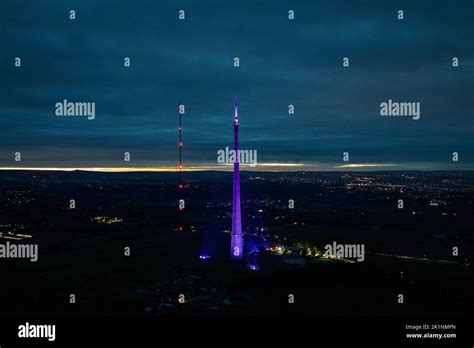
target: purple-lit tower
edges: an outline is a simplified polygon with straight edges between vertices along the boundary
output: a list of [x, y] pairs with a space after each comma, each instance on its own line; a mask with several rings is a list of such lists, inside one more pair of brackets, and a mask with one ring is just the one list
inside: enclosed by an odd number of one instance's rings
[[243, 241], [241, 219], [240, 187], [240, 177], [238, 153], [239, 146], [238, 145], [238, 126], [239, 128], [237, 98], [235, 99], [234, 114], [234, 147], [235, 153], [233, 179], [233, 198], [232, 219], [231, 242], [231, 260], [241, 260], [243, 257]]

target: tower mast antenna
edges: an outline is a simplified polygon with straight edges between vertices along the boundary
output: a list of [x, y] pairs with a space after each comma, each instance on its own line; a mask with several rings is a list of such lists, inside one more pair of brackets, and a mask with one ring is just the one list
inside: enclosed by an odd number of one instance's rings
[[234, 161], [233, 184], [233, 196], [232, 219], [231, 244], [231, 260], [241, 260], [243, 257], [243, 241], [241, 221], [240, 185], [240, 174], [238, 150], [239, 149], [238, 138], [238, 130], [239, 126], [237, 97], [235, 97], [234, 112], [234, 143], [235, 157]]
[[182, 161], [182, 152], [183, 148], [182, 129], [183, 131], [182, 122], [182, 115], [184, 111], [184, 107], [181, 102], [181, 99], [178, 106], [179, 122], [179, 129], [178, 127], [179, 133], [179, 141], [178, 145], [179, 149], [179, 184], [178, 186], [180, 190], [182, 190], [184, 186], [182, 176], [182, 170], [183, 166]]
[[[182, 123], [182, 116], [184, 113], [184, 106], [181, 102], [181, 99], [178, 106], [179, 124], [179, 129], [178, 127], [179, 135], [179, 140], [178, 144], [179, 150], [179, 175], [178, 190], [181, 194], [181, 192], [184, 188], [184, 184], [182, 174], [182, 170], [183, 166], [182, 161], [182, 155], [183, 143], [182, 132], [183, 128]], [[180, 199], [178, 203], [178, 209], [181, 214], [184, 210], [184, 200]], [[182, 224], [180, 224], [177, 229], [177, 230], [181, 232], [185, 230]], [[182, 203], [183, 201], [183, 205], [181, 205]]]

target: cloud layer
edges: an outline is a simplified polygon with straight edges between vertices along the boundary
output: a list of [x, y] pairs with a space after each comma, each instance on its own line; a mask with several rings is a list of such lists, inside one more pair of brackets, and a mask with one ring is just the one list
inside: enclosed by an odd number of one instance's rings
[[[60, 166], [64, 164], [99, 166], [114, 165], [122, 161], [124, 151], [130, 151], [137, 165], [170, 164], [177, 160], [177, 105], [180, 100], [186, 105], [184, 124], [185, 162], [197, 164], [215, 161], [216, 151], [232, 144], [232, 112], [234, 95], [239, 97], [242, 147], [259, 151], [259, 162], [338, 163], [343, 151], [348, 151], [354, 163], [445, 163], [449, 168], [451, 152], [458, 151], [464, 165], [474, 165], [474, 128], [472, 98], [474, 87], [474, 25], [470, 16], [474, 8], [472, 1], [445, 2], [419, 1], [240, 1], [236, 3], [227, 1], [53, 1], [39, 2], [6, 0], [0, 3], [1, 38], [0, 43], [0, 73], [3, 87], [0, 96], [0, 165], [13, 166], [13, 152], [22, 151], [24, 166]], [[385, 118], [379, 116], [379, 104], [386, 99], [421, 102], [421, 119]], [[57, 118], [54, 113], [54, 103], [64, 100], [96, 102], [96, 119], [92, 121], [80, 118]], [[451, 68], [451, 59], [455, 56], [461, 60], [458, 68]], [[342, 68], [342, 57], [350, 57], [350, 68]], [[123, 57], [131, 57], [131, 68], [123, 67]], [[69, 9], [76, 10], [76, 21], [68, 20]], [[178, 21], [179, 9], [186, 10], [186, 20]], [[288, 21], [288, 9], [295, 10], [296, 20]], [[405, 20], [397, 20], [397, 9], [404, 9]], [[15, 57], [22, 57], [22, 68], [13, 66]], [[295, 115], [288, 115], [288, 104], [295, 104]], [[234, 68], [232, 59], [240, 57], [241, 67]]]

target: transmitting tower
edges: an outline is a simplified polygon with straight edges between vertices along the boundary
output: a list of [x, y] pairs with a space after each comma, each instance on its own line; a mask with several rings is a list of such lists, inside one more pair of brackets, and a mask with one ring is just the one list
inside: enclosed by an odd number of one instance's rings
[[239, 160], [238, 151], [239, 147], [238, 142], [238, 129], [239, 127], [237, 98], [236, 97], [234, 108], [234, 146], [235, 154], [233, 178], [233, 196], [232, 219], [231, 244], [231, 260], [241, 260], [243, 257], [243, 241], [241, 219], [240, 187], [240, 181]]

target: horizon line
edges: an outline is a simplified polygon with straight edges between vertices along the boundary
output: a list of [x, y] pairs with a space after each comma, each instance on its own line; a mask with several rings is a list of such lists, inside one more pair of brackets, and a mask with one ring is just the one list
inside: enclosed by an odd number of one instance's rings
[[[390, 165], [362, 164], [354, 164], [346, 166], [341, 165], [323, 168], [316, 168], [312, 166], [308, 166], [300, 165], [296, 166], [286, 165], [288, 166], [275, 165], [275, 167], [284, 167], [271, 169], [272, 166], [265, 166], [265, 169], [260, 169], [255, 166], [247, 166], [240, 169], [244, 171], [263, 172], [355, 172], [362, 172], [369, 171], [376, 172], [415, 171], [429, 172], [440, 171], [474, 171], [474, 169], [456, 168], [418, 168], [414, 167], [402, 168], [404, 166]], [[174, 167], [83, 167], [0, 167], [0, 171], [35, 171], [72, 172], [80, 171], [85, 172], [118, 173], [155, 172], [160, 173], [179, 173], [180, 168]], [[232, 172], [232, 166], [191, 166], [182, 169], [182, 172], [203, 172], [207, 171], [218, 172]], [[290, 169], [290, 167], [295, 167], [299, 169]]]

